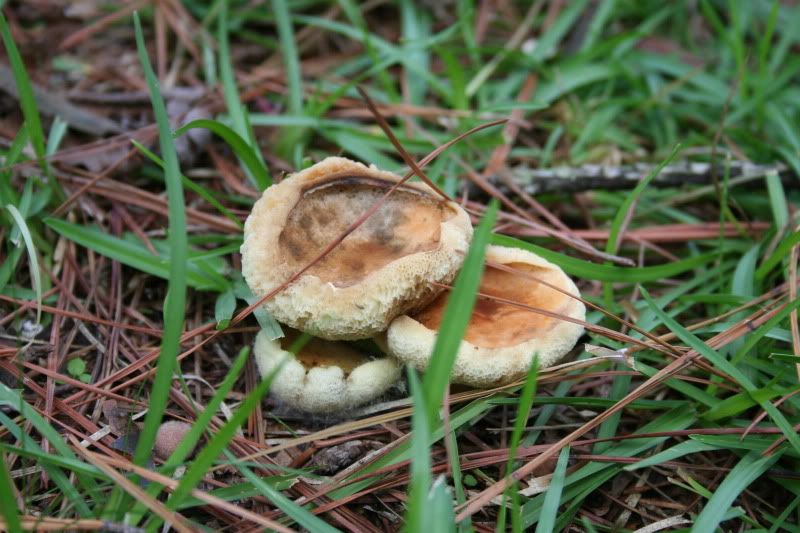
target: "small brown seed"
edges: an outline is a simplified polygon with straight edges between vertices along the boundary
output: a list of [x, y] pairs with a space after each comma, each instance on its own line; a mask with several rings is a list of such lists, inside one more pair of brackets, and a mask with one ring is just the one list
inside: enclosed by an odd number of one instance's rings
[[163, 460], [167, 459], [175, 450], [191, 428], [190, 424], [180, 421], [169, 421], [161, 424], [157, 432], [154, 448], [155, 456]]

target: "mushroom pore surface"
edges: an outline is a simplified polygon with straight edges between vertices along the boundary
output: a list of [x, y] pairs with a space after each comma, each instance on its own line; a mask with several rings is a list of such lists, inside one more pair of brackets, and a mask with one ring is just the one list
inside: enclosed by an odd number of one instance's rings
[[[486, 348], [498, 348], [516, 345], [541, 335], [559, 323], [557, 319], [507, 304], [479, 296], [463, 339], [476, 346]], [[559, 313], [569, 304], [570, 299], [559, 292], [527, 277], [520, 276], [514, 273], [487, 266], [483, 275], [479, 289], [480, 293]], [[434, 302], [412, 317], [429, 329], [436, 331], [439, 327], [444, 313], [448, 292], [439, 295]], [[522, 263], [512, 263], [507, 266], [526, 273], [559, 288], [566, 289], [560, 272], [550, 269]]]
[[[441, 223], [454, 216], [452, 208], [431, 195], [412, 187], [401, 186], [391, 194], [380, 209], [340, 243], [324, 258], [306, 272], [338, 287], [347, 287], [355, 284], [371, 273], [404, 256], [436, 249], [439, 244]], [[311, 261], [385, 195], [394, 184], [390, 181], [367, 176], [348, 175], [334, 178], [306, 189], [290, 213], [279, 238], [279, 254], [291, 270], [299, 270]]]
[[[327, 367], [336, 366], [341, 368], [347, 376], [355, 368], [369, 361], [370, 357], [347, 344], [336, 341], [329, 341], [312, 337], [300, 347], [294, 357], [308, 370], [318, 367]], [[286, 328], [285, 335], [280, 341], [282, 350], [289, 351], [294, 343], [300, 336], [299, 332]]]

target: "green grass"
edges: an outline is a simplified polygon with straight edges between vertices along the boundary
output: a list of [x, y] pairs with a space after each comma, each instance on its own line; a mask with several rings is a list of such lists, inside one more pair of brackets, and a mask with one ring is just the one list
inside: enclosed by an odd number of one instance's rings
[[[537, 358], [531, 366], [524, 385], [520, 393], [518, 409], [509, 448], [508, 459], [505, 470], [507, 475], [514, 471], [516, 454], [528, 421], [536, 390], [539, 366]], [[512, 530], [516, 532], [522, 530], [519, 520], [519, 505], [518, 484], [515, 482], [506, 490], [503, 497], [505, 502], [511, 499], [512, 515], [511, 513]], [[497, 529], [504, 529], [507, 508], [505, 504], [500, 509]]]
[[765, 457], [755, 452], [750, 452], [733, 468], [710, 498], [707, 505], [697, 518], [692, 527], [692, 532], [697, 533], [714, 530], [723, 520], [726, 513], [731, 507], [736, 497], [760, 476], [764, 474], [780, 457], [780, 453]]
[[54, 178], [45, 157], [47, 153], [47, 145], [39, 111], [27, 71], [11, 34], [5, 17], [0, 12], [0, 34], [14, 75], [14, 79], [19, 95], [19, 101], [33, 148], [41, 170], [48, 178], [48, 182], [54, 195], [63, 198], [64, 194], [58, 182]]
[[144, 464], [151, 452], [155, 437], [166, 407], [177, 356], [180, 350], [180, 338], [183, 331], [187, 283], [186, 279], [188, 250], [184, 196], [177, 154], [173, 144], [167, 112], [159, 91], [159, 85], [147, 55], [139, 17], [135, 13], [136, 39], [139, 56], [151, 96], [151, 100], [159, 132], [160, 146], [164, 164], [164, 179], [168, 196], [169, 214], [168, 243], [170, 251], [168, 282], [168, 296], [164, 303], [164, 330], [155, 378], [149, 399], [148, 411], [137, 444], [133, 460], [140, 465]]
[[544, 501], [542, 505], [541, 517], [537, 524], [536, 533], [549, 533], [553, 531], [559, 511], [569, 455], [570, 449], [566, 446], [561, 452], [555, 469], [547, 490]]
[[464, 334], [476, 300], [476, 295], [484, 268], [485, 251], [496, 216], [498, 204], [495, 200], [489, 207], [473, 236], [472, 243], [457, 278], [449, 295], [446, 308], [431, 356], [431, 363], [426, 372], [422, 382], [422, 390], [425, 397], [425, 404], [427, 411], [426, 419], [430, 422], [434, 420], [442, 403], [445, 392], [449, 385], [449, 377], [460, 346], [460, 341]]
[[[180, 480], [174, 491], [118, 469], [200, 530], [253, 526], [195, 499], [191, 490], [199, 489], [287, 526], [313, 531], [359, 529], [364, 519], [376, 528], [420, 530], [435, 524], [465, 532], [484, 526], [503, 531], [633, 531], [663, 517], [679, 515], [695, 523], [683, 530], [799, 530], [800, 483], [781, 474], [795, 471], [800, 452], [798, 378], [790, 318], [799, 311], [784, 284], [793, 282], [789, 256], [799, 244], [797, 175], [784, 180], [774, 171], [745, 183], [732, 174], [728, 159], [781, 164], [800, 174], [800, 57], [800, 7], [772, 0], [733, 1], [501, 3], [487, 11], [475, 0], [439, 5], [402, 0], [374, 5], [350, 1], [252, 2], [183, 0], [180, 11], [156, 6], [97, 30], [87, 45], [42, 55], [52, 21], [25, 15], [17, 4], [2, 7], [0, 35], [18, 96], [0, 135], [0, 353], [0, 427], [0, 500], [17, 504], [0, 506], [3, 527], [15, 532], [26, 517], [102, 520], [156, 531], [164, 520], [72, 449], [70, 435], [82, 440], [108, 424], [99, 395], [66, 384], [68, 360], [84, 361], [95, 386], [146, 404], [132, 461]], [[247, 354], [256, 326], [280, 337], [280, 326], [263, 309], [235, 324], [239, 310], [257, 301], [237, 272], [243, 219], [254, 199], [283, 173], [339, 153], [402, 174], [405, 160], [365, 110], [357, 86], [380, 106], [394, 135], [416, 161], [476, 125], [519, 112], [522, 122], [515, 138], [489, 127], [453, 145], [424, 169], [436, 185], [460, 200], [465, 178], [460, 162], [480, 174], [496, 150], [509, 142], [505, 163], [521, 186], [529, 183], [527, 168], [646, 162], [657, 165], [633, 189], [539, 194], [534, 198], [572, 229], [605, 231], [593, 247], [633, 260], [634, 267], [599, 261], [547, 237], [525, 237], [504, 226], [506, 209], [471, 190], [467, 198], [487, 206], [450, 298], [429, 371], [408, 373], [409, 399], [370, 418], [323, 422], [285, 416], [264, 400], [270, 380], [257, 380]], [[548, 369], [535, 369], [523, 384], [442, 407], [452, 366], [474, 304], [486, 245], [518, 246], [559, 265], [579, 283], [584, 298], [683, 351], [694, 350], [698, 362], [630, 403], [595, 429], [550, 454], [549, 470], [519, 479], [509, 477], [554, 443], [615, 405], [671, 361], [662, 350], [642, 349], [645, 335], [589, 308], [587, 342], [622, 357], [553, 376]], [[55, 209], [76, 190], [74, 162], [61, 156], [98, 139], [72, 130], [68, 119], [37, 100], [37, 84], [57, 93], [148, 90], [150, 106], [96, 108], [117, 118], [146, 116], [159, 130], [156, 144], [133, 141], [139, 160], [114, 171], [62, 212]], [[175, 85], [204, 84], [214, 117], [176, 125], [166, 113], [170, 95], [154, 73], [156, 9], [166, 9], [168, 65], [176, 67]], [[335, 443], [365, 438], [381, 453], [336, 479], [317, 475], [305, 462]], [[662, 189], [656, 176], [664, 164], [713, 161], [721, 164], [715, 182]], [[157, 427], [168, 416], [196, 421], [186, 442], [163, 464], [148, 464]], [[212, 133], [211, 146], [242, 173], [223, 178], [203, 146], [194, 162], [180, 164], [173, 140], [202, 131]], [[112, 74], [105, 86], [86, 79], [81, 64], [102, 75], [108, 41], [115, 53], [139, 54], [139, 87]], [[164, 206], [140, 206], [102, 196], [120, 182], [160, 196]], [[186, 51], [170, 22], [173, 16], [184, 22], [202, 57]], [[508, 478], [514, 481], [474, 515], [475, 496]], [[645, 504], [629, 515], [609, 494], [625, 501], [636, 482]], [[709, 239], [687, 239], [675, 225], [713, 224]], [[626, 238], [645, 227], [664, 233], [648, 244]], [[115, 327], [121, 322], [162, 330], [161, 338]], [[119, 434], [89, 448], [103, 458]], [[534, 492], [528, 482], [549, 473], [550, 485]], [[38, 323], [45, 329], [33, 342], [21, 333]], [[521, 102], [518, 96], [533, 75], [533, 96]], [[260, 407], [267, 436], [253, 435]], [[198, 212], [216, 222], [211, 228], [188, 217]], [[651, 502], [668, 500], [685, 508], [659, 508]], [[51, 68], [56, 60], [74, 66], [68, 71]], [[768, 229], [750, 234], [752, 220]]]
[[[218, 28], [217, 37], [219, 49], [219, 73], [228, 114], [233, 126], [233, 131], [238, 137], [228, 134], [223, 126], [217, 126], [213, 131], [219, 135], [225, 135], [227, 142], [236, 141], [234, 148], [238, 153], [243, 152], [239, 147], [239, 139], [246, 139], [248, 144], [252, 148], [256, 147], [256, 142], [249, 118], [240, 100], [229, 51], [227, 8], [228, 1], [223, 1], [219, 3], [221, 7], [218, 17]], [[256, 158], [261, 165], [246, 164], [246, 171], [251, 180], [260, 191], [267, 188], [271, 182], [263, 162], [263, 157], [260, 150], [250, 150], [249, 159]], [[255, 167], [261, 167], [255, 172]]]
[[25, 247], [27, 251], [30, 274], [36, 298], [37, 307], [36, 320], [37, 324], [41, 320], [42, 290], [41, 274], [39, 268], [39, 263], [37, 254], [30, 231], [24, 217], [20, 212], [17, 207], [12, 204], [7, 204], [5, 208], [13, 219], [16, 225], [16, 228], [23, 239]]

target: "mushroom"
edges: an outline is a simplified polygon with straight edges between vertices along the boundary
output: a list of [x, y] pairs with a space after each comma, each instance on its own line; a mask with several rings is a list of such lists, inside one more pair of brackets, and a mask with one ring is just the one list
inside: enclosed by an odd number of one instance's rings
[[[472, 235], [472, 227], [467, 213], [455, 203], [438, 198], [425, 184], [403, 184], [389, 196], [379, 210], [291, 284], [265, 303], [266, 310], [282, 323], [327, 339], [363, 339], [384, 331], [395, 317], [429, 302], [442, 291], [430, 282], [446, 283], [452, 280], [460, 266]], [[401, 179], [394, 174], [338, 157], [329, 157], [267, 189], [255, 205], [245, 224], [244, 242], [241, 248], [243, 275], [256, 296], [262, 297], [279, 287], [312, 261], [385, 195]]]
[[255, 339], [254, 354], [260, 374], [266, 378], [278, 369], [269, 391], [278, 399], [295, 408], [311, 413], [329, 414], [338, 412], [364, 404], [384, 394], [400, 377], [400, 366], [396, 360], [388, 357], [373, 357], [355, 348], [352, 344], [340, 341], [330, 341], [312, 337], [293, 354], [290, 350], [300, 333], [285, 327], [286, 336], [273, 340], [262, 330]]
[[157, 431], [153, 450], [155, 455], [162, 460], [168, 459], [172, 454], [191, 429], [191, 425], [182, 421], [173, 420], [162, 423]]
[[[551, 366], [573, 348], [583, 331], [582, 325], [525, 309], [499, 300], [508, 300], [581, 321], [585, 320], [585, 306], [581, 301], [545, 285], [547, 283], [575, 296], [580, 295], [574, 283], [559, 267], [532, 253], [521, 249], [498, 246], [488, 246], [486, 253], [487, 266], [482, 277], [479, 292], [497, 299], [492, 299], [479, 296], [459, 349], [451, 375], [451, 382], [480, 387], [502, 385], [524, 377], [529, 369], [534, 356], [538, 356], [540, 367]], [[400, 316], [392, 322], [386, 334], [385, 342], [389, 354], [422, 370], [427, 367], [448, 298], [443, 293], [427, 307], [417, 312]], [[523, 275], [505, 270], [503, 266], [522, 271]]]

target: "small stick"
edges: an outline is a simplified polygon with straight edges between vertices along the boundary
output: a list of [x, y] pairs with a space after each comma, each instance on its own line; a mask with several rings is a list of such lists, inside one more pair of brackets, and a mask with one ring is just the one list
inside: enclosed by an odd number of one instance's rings
[[[536, 169], [525, 166], [514, 167], [509, 170], [511, 178], [529, 195], [556, 192], [564, 193], [585, 191], [590, 189], [613, 190], [623, 190], [632, 188], [656, 166], [645, 162], [620, 166], [584, 165], [577, 167], [557, 167]], [[723, 170], [709, 163], [685, 161], [665, 166], [650, 184], [655, 187], [677, 187], [689, 184], [702, 185], [709, 185], [713, 183], [713, 173]], [[729, 163], [730, 167], [731, 185], [743, 183], [765, 177], [769, 172], [777, 172], [784, 181], [797, 178], [796, 174], [784, 164], [762, 165], [734, 160]], [[497, 186], [501, 189], [505, 187], [502, 182]]]

